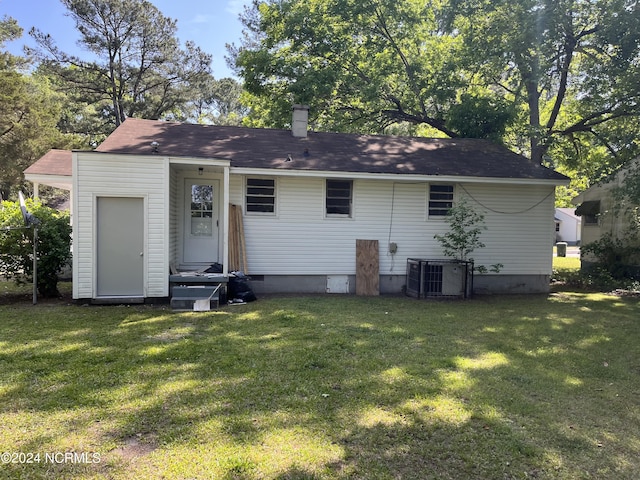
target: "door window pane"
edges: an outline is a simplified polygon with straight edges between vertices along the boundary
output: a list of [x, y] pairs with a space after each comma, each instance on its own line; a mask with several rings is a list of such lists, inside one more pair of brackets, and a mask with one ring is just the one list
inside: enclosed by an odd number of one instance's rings
[[209, 185], [192, 185], [191, 198], [191, 234], [194, 236], [212, 236], [213, 232], [213, 186]]

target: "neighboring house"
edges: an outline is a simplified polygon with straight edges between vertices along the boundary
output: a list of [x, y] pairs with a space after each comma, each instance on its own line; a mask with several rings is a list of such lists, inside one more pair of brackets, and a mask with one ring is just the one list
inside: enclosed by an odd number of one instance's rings
[[[585, 246], [601, 239], [605, 236], [609, 236], [614, 240], [624, 240], [628, 238], [627, 230], [630, 226], [630, 218], [626, 209], [615, 200], [614, 195], [615, 190], [623, 185], [624, 179], [631, 169], [639, 169], [640, 163], [636, 161], [633, 166], [621, 170], [611, 177], [609, 181], [592, 186], [574, 198], [571, 202], [577, 206], [575, 213], [582, 218], [581, 231], [581, 244]], [[597, 259], [591, 255], [583, 252], [582, 261], [583, 266], [588, 268], [594, 264]], [[635, 265], [640, 264], [640, 259], [631, 263]]]
[[570, 245], [576, 245], [580, 244], [581, 236], [581, 217], [575, 214], [575, 208], [555, 208], [555, 215], [556, 237], [556, 242], [565, 242]]
[[[222, 264], [223, 275], [228, 275], [230, 250], [237, 242], [237, 219], [228, 213], [232, 204], [241, 208], [243, 233], [248, 269], [255, 292], [296, 292], [355, 291], [356, 239], [379, 241], [379, 286], [381, 293], [402, 292], [408, 258], [443, 258], [441, 247], [433, 235], [448, 231], [445, 215], [458, 198], [467, 197], [485, 216], [486, 229], [481, 237], [486, 246], [473, 254], [478, 265], [504, 264], [500, 274], [476, 275], [476, 292], [547, 292], [552, 268], [553, 215], [555, 186], [568, 183], [568, 178], [488, 141], [469, 139], [436, 139], [307, 132], [307, 109], [294, 107], [293, 131], [170, 123], [129, 118], [95, 150], [67, 153], [73, 175], [64, 175], [72, 190], [73, 232], [73, 295], [75, 299], [143, 298], [168, 297], [170, 268], [193, 270], [216, 262]], [[27, 179], [47, 184], [39, 164], [47, 161], [47, 155], [27, 171]]]

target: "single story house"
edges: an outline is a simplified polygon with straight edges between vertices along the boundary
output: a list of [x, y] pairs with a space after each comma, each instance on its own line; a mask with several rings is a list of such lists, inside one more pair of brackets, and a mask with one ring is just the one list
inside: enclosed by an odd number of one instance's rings
[[[635, 161], [628, 167], [620, 170], [607, 181], [594, 185], [578, 195], [571, 202], [577, 206], [575, 213], [582, 218], [581, 227], [581, 238], [583, 246], [600, 240], [606, 236], [610, 236], [612, 240], [625, 240], [629, 238], [628, 231], [631, 226], [630, 207], [623, 205], [615, 197], [615, 191], [623, 185], [625, 177], [632, 171], [636, 174], [640, 173], [640, 161]], [[598, 261], [593, 255], [583, 252], [582, 261], [583, 268], [589, 268]], [[638, 270], [640, 263], [640, 258], [628, 259], [624, 262], [633, 267]]]
[[486, 246], [473, 254], [478, 265], [503, 264], [501, 272], [475, 276], [476, 292], [548, 292], [552, 263], [553, 221], [555, 186], [569, 183], [566, 177], [488, 141], [472, 139], [438, 139], [309, 132], [307, 126], [308, 108], [295, 106], [291, 131], [174, 123], [128, 118], [94, 151], [67, 152], [67, 168], [49, 164], [59, 152], [49, 153], [25, 172], [28, 180], [48, 185], [46, 169], [50, 168], [53, 184], [70, 186], [72, 193], [73, 243], [73, 297], [78, 300], [167, 298], [170, 293], [170, 274], [176, 270], [195, 270], [218, 263], [223, 277], [236, 267], [231, 257], [241, 257], [255, 292], [355, 292], [357, 240], [375, 240], [378, 246], [376, 272], [381, 293], [402, 292], [408, 258], [443, 258], [441, 246], [433, 236], [449, 230], [444, 218], [449, 208], [463, 196], [485, 215], [486, 230], [481, 237]]
[[559, 242], [565, 242], [569, 245], [579, 245], [581, 238], [581, 217], [575, 214], [575, 208], [556, 208], [555, 213], [556, 241]]

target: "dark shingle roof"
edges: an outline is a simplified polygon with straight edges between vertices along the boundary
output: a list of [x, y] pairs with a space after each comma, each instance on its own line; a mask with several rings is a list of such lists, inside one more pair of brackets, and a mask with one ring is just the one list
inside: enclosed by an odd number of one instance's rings
[[355, 172], [508, 178], [566, 180], [564, 176], [494, 143], [476, 139], [439, 139], [310, 132], [306, 138], [294, 138], [289, 130], [261, 129], [172, 123], [129, 118], [98, 147], [96, 151], [147, 155], [153, 153], [152, 141], [158, 143], [157, 154], [171, 156], [229, 159], [234, 167], [341, 172]]
[[294, 138], [289, 130], [264, 129], [175, 123], [129, 118], [95, 150], [103, 152], [150, 155], [155, 153], [151, 142], [158, 142], [156, 154], [165, 156], [228, 159], [234, 167], [339, 172], [434, 175], [549, 180], [564, 182], [567, 178], [503, 147], [485, 140], [471, 139], [440, 139], [310, 132], [306, 138]]
[[72, 152], [68, 150], [64, 150], [52, 149], [24, 171], [25, 174], [42, 175], [47, 175], [72, 176]]

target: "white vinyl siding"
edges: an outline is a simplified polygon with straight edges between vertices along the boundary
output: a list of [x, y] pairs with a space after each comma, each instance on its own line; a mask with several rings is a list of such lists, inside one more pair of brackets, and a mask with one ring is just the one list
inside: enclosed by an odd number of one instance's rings
[[[553, 186], [502, 185], [482, 184], [475, 185], [464, 185], [465, 190], [472, 198], [469, 203], [485, 216], [485, 224], [487, 228], [481, 235], [481, 240], [486, 246], [472, 254], [477, 263], [489, 267], [493, 264], [500, 263], [504, 265], [500, 274], [551, 275], [552, 259], [551, 250], [555, 237], [554, 206], [555, 198]], [[466, 192], [459, 192], [459, 196], [465, 196]]]
[[145, 296], [152, 297], [168, 296], [168, 260], [169, 176], [168, 159], [153, 157], [142, 157], [126, 155], [112, 155], [78, 152], [77, 157], [76, 170], [73, 176], [82, 180], [76, 183], [74, 213], [74, 298], [93, 298], [95, 294], [95, 207], [96, 198], [101, 196], [114, 197], [141, 197], [145, 199], [145, 243], [144, 260]]
[[[445, 221], [434, 221], [428, 217], [429, 182], [358, 178], [351, 181], [350, 217], [326, 216], [327, 179], [319, 176], [303, 176], [295, 173], [288, 175], [277, 175], [275, 183], [275, 215], [245, 215], [243, 219], [250, 275], [354, 275], [356, 270], [355, 245], [357, 239], [378, 240], [380, 245], [380, 275], [405, 275], [407, 258], [442, 258], [441, 248], [433, 235], [444, 233], [448, 227]], [[93, 152], [74, 152], [74, 298], [92, 298], [95, 293], [95, 201], [100, 196], [144, 197], [145, 219], [145, 297], [163, 297], [168, 295], [169, 261], [175, 261], [181, 220], [179, 168], [169, 168], [169, 159], [158, 156], [112, 155]], [[487, 229], [480, 239], [488, 246], [473, 253], [476, 263], [489, 266], [495, 263], [503, 263], [502, 274], [527, 275], [549, 275], [551, 271], [551, 246], [554, 236], [554, 198], [552, 186], [498, 183], [453, 183], [457, 198], [467, 195], [471, 197], [470, 203], [485, 215]], [[230, 203], [246, 205], [246, 174], [232, 173], [229, 178]], [[397, 243], [397, 252], [394, 256], [387, 252], [389, 242]]]
[[[359, 179], [353, 181], [352, 220], [346, 223], [325, 216], [325, 178], [283, 176], [278, 179], [278, 218], [245, 216], [244, 223], [250, 274], [259, 275], [330, 275], [355, 273], [355, 239], [380, 240], [380, 274], [403, 275], [406, 269], [406, 259], [412, 257], [443, 258], [440, 245], [433, 237], [438, 233], [444, 233], [448, 227], [445, 222], [435, 222], [427, 220], [428, 183], [383, 181]], [[518, 212], [529, 209], [526, 213], [505, 214], [487, 211], [475, 203], [479, 211], [485, 212], [487, 229], [481, 237], [487, 247], [473, 253], [478, 263], [489, 266], [495, 263], [503, 263], [503, 274], [551, 274], [551, 243], [553, 239], [553, 186], [538, 186], [494, 184], [464, 184], [466, 191], [488, 207], [498, 211]], [[239, 175], [231, 175], [231, 203], [242, 202]], [[397, 242], [398, 252], [394, 256], [388, 253], [388, 242]]]

